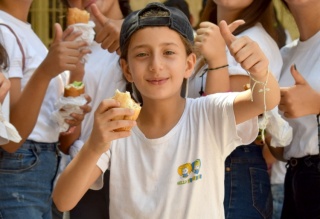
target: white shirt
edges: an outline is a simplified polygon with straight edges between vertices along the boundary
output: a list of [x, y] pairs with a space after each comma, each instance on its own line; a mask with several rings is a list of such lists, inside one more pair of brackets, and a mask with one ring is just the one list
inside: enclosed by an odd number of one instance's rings
[[[286, 87], [293, 86], [295, 82], [291, 74], [290, 69], [291, 65], [296, 64], [297, 69], [308, 82], [310, 86], [318, 92], [320, 92], [320, 79], [319, 75], [320, 69], [320, 32], [319, 32], [306, 41], [302, 42], [297, 39], [290, 44], [281, 49], [284, 64], [283, 66], [279, 83], [281, 87]], [[316, 115], [309, 115], [294, 119], [289, 119], [285, 118], [293, 128], [293, 139], [290, 145], [284, 148], [284, 155], [285, 159], [289, 159], [293, 157], [298, 158], [308, 155], [315, 155], [319, 153], [318, 140], [318, 131]]]
[[[218, 94], [196, 99], [187, 99], [186, 107], [178, 123], [165, 136], [155, 139], [147, 139], [137, 126], [133, 128], [131, 136], [113, 141], [110, 150], [101, 156], [97, 164], [102, 171], [110, 168], [110, 219], [129, 218], [213, 218], [217, 219], [224, 218], [224, 209], [223, 205], [224, 193], [224, 164], [225, 159], [237, 145], [247, 144], [253, 141], [257, 135], [258, 127], [256, 118], [236, 126], [233, 109], [233, 103], [236, 93]], [[101, 182], [97, 181], [93, 188], [101, 188]]]
[[[25, 55], [25, 70], [22, 72], [22, 54], [15, 37], [7, 27], [0, 26], [0, 30], [3, 37], [2, 39], [10, 60], [10, 67], [8, 71], [8, 78], [21, 78], [21, 87], [23, 90], [34, 72], [47, 55], [47, 49], [32, 29], [30, 24], [22, 22], [4, 11], [0, 11], [0, 17], [4, 23], [10, 26], [18, 37], [22, 45]], [[39, 142], [47, 142], [49, 143], [58, 141], [59, 133], [59, 129], [58, 124], [50, 119], [51, 114], [56, 110], [55, 104], [60, 95], [63, 93], [64, 85], [60, 75], [51, 80], [42, 104], [36, 124], [32, 132], [27, 139]], [[28, 108], [33, 106], [24, 106]]]

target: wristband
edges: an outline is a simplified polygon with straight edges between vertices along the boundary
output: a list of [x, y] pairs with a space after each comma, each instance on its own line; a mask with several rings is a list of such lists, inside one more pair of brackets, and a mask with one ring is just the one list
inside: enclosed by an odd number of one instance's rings
[[204, 70], [208, 71], [213, 71], [221, 69], [229, 66], [228, 64], [214, 68], [208, 68]]

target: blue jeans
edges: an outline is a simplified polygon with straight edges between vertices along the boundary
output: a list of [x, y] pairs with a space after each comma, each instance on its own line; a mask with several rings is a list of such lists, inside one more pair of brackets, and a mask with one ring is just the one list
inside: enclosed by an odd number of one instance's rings
[[280, 219], [281, 217], [282, 208], [283, 204], [284, 196], [284, 184], [272, 184], [271, 187], [273, 198], [273, 219]]
[[15, 153], [8, 153], [0, 148], [0, 219], [18, 219], [22, 218], [31, 219], [52, 219], [51, 207], [52, 201], [51, 195], [53, 187], [53, 182], [56, 174], [59, 161], [59, 157], [57, 151], [57, 143], [39, 143], [27, 140]]
[[291, 219], [316, 219], [320, 218], [320, 159], [319, 155], [314, 155], [312, 156], [308, 156], [301, 158], [291, 158], [288, 162], [288, 167], [285, 179], [285, 193], [283, 206], [281, 218], [284, 219], [290, 218]]
[[262, 154], [262, 148], [253, 143], [249, 145], [237, 147], [227, 158], [225, 162], [225, 198], [224, 202], [225, 214], [225, 219], [247, 219], [272, 218], [273, 207], [272, 206], [272, 198], [270, 180], [267, 170], [267, 166]]

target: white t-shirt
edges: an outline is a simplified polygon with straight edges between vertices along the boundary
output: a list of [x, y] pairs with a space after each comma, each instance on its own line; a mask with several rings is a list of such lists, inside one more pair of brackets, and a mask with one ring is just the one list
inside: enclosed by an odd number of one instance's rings
[[119, 65], [119, 56], [115, 53], [109, 53], [108, 51], [101, 48], [100, 44], [94, 42], [90, 47], [92, 53], [88, 55], [87, 59], [87, 63], [85, 65], [85, 75], [83, 81], [85, 85], [86, 92], [92, 99], [91, 103], [92, 111], [86, 115], [82, 123], [81, 134], [78, 140], [74, 144], [71, 148], [70, 152], [71, 156], [75, 156], [81, 148], [86, 140], [87, 140], [91, 133], [94, 119], [94, 113], [103, 99], [109, 98], [113, 97], [116, 89], [123, 91], [125, 90], [126, 82], [125, 82], [123, 74]]
[[[320, 79], [319, 75], [320, 69], [320, 31], [308, 40], [303, 42], [296, 40], [290, 44], [281, 49], [281, 53], [283, 58], [283, 66], [279, 83], [281, 87], [286, 87], [293, 86], [295, 82], [291, 74], [290, 69], [291, 65], [296, 64], [297, 69], [308, 82], [310, 86], [318, 92], [320, 92]], [[310, 155], [315, 155], [319, 153], [318, 140], [318, 131], [316, 115], [309, 115], [294, 119], [283, 118], [287, 120], [293, 129], [293, 138], [291, 144], [284, 148], [284, 155], [285, 159], [289, 159], [293, 157], [298, 158]]]
[[[102, 155], [97, 164], [103, 172], [108, 168], [110, 169], [110, 218], [189, 218], [213, 218], [217, 219], [224, 218], [223, 200], [224, 196], [224, 163], [225, 159], [237, 145], [247, 144], [253, 141], [257, 135], [258, 127], [256, 118], [250, 120], [237, 126], [235, 124], [233, 108], [233, 103], [236, 93], [216, 94], [201, 98], [187, 100], [185, 109], [178, 123], [165, 136], [155, 139], [147, 139], [138, 127], [133, 127], [131, 137], [119, 139], [113, 142], [109, 151]], [[91, 187], [97, 189], [101, 187], [101, 178]]]
[[[10, 62], [10, 66], [8, 72], [8, 78], [21, 78], [21, 83], [22, 89], [25, 87], [33, 73], [47, 55], [47, 49], [45, 46], [32, 29], [30, 24], [22, 22], [4, 11], [0, 11], [0, 17], [4, 23], [10, 26], [18, 37], [22, 45], [25, 55], [25, 70], [22, 72], [22, 54], [15, 37], [7, 27], [0, 26], [0, 30], [2, 35], [3, 44], [8, 54]], [[60, 75], [51, 80], [42, 104], [36, 124], [32, 132], [27, 139], [39, 142], [58, 142], [59, 132], [58, 123], [50, 119], [52, 113], [56, 110], [55, 105], [59, 96], [63, 93], [64, 85]], [[27, 107], [33, 107], [28, 105]]]
[[[269, 65], [270, 69], [274, 76], [277, 80], [279, 79], [282, 65], [283, 64], [280, 51], [276, 43], [266, 31], [260, 23], [257, 23], [256, 25], [244, 31], [236, 36], [239, 37], [246, 36], [250, 37], [253, 41], [257, 42], [261, 49], [269, 60]], [[205, 86], [207, 73], [202, 77], [204, 77], [203, 81], [198, 72], [197, 74], [189, 80], [188, 97], [196, 98], [200, 96], [199, 92], [201, 88], [201, 85], [203, 85], [203, 90]], [[246, 72], [230, 53], [227, 48], [227, 58], [229, 66], [228, 69], [230, 75], [244, 75], [249, 76]], [[203, 66], [199, 72], [202, 73], [207, 66]]]

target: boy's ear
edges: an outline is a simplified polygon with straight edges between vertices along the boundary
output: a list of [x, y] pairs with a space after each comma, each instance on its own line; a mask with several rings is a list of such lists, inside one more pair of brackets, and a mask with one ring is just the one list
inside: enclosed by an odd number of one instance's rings
[[185, 78], [189, 78], [192, 74], [195, 66], [196, 60], [196, 54], [194, 53], [190, 53], [192, 54], [188, 55], [187, 60], [185, 74]]
[[120, 59], [120, 65], [123, 73], [128, 82], [133, 82], [132, 76], [129, 68], [128, 62], [124, 59]]

